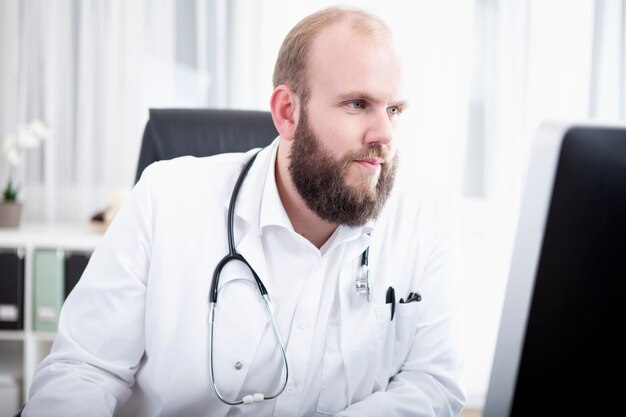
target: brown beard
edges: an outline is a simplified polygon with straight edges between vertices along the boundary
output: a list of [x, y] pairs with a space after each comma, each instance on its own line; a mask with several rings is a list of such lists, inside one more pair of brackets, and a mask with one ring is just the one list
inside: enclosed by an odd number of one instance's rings
[[[309, 126], [307, 111], [304, 110], [296, 128], [295, 137], [290, 153], [289, 172], [296, 188], [308, 207], [324, 220], [331, 223], [352, 226], [362, 226], [369, 220], [377, 218], [392, 190], [398, 163], [397, 153], [390, 161], [387, 148], [377, 144], [363, 150], [346, 152], [340, 159], [336, 159], [324, 146]], [[349, 167], [352, 161], [378, 157], [384, 160], [375, 188], [371, 184], [371, 175], [364, 174], [357, 186], [349, 185], [346, 182]]]

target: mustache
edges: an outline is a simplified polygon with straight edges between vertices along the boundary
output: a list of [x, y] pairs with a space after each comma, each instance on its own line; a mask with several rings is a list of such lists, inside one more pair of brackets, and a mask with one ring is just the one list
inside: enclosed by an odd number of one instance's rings
[[376, 158], [382, 160], [385, 165], [391, 161], [391, 151], [386, 147], [382, 145], [373, 145], [365, 149], [350, 151], [345, 154], [343, 159], [346, 163], [353, 160], [372, 159]]

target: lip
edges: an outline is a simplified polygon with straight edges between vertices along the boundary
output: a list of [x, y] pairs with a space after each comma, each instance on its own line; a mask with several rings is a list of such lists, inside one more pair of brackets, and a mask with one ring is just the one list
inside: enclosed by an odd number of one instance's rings
[[363, 168], [369, 171], [370, 172], [375, 172], [380, 168], [383, 163], [383, 159], [374, 158], [369, 159], [356, 160], [352, 161], [354, 162]]

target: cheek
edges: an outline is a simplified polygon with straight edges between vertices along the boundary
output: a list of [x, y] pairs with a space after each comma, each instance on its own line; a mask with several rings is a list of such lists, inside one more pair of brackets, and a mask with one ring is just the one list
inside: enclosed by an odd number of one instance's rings
[[341, 109], [329, 105], [325, 107], [321, 106], [311, 105], [308, 112], [308, 123], [313, 132], [328, 150], [337, 157], [348, 151], [360, 148], [364, 138], [365, 132], [365, 126], [361, 117], [351, 114], [347, 114]]
[[328, 123], [323, 131], [319, 130], [319, 137], [334, 154], [342, 154], [348, 151], [358, 149], [363, 141], [364, 135], [364, 130], [360, 123], [357, 122], [356, 117], [336, 118]]

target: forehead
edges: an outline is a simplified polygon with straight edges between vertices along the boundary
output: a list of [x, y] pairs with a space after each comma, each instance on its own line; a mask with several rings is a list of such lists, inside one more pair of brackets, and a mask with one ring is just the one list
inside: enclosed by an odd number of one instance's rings
[[359, 91], [381, 100], [392, 101], [400, 99], [402, 79], [402, 66], [399, 57], [392, 44], [390, 37], [384, 33], [377, 31], [369, 32], [354, 29], [348, 21], [334, 24], [320, 32], [312, 42], [308, 63], [308, 83], [311, 93], [311, 98], [316, 95], [333, 96], [344, 96], [353, 91]]

